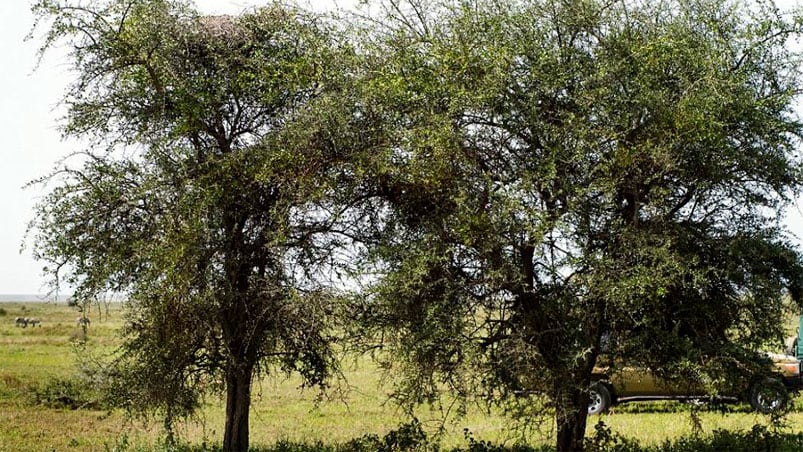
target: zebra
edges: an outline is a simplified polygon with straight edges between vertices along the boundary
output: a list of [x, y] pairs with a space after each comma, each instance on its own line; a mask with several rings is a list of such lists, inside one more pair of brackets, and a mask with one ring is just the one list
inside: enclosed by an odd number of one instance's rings
[[85, 328], [89, 326], [91, 322], [89, 318], [84, 316], [79, 316], [76, 321], [76, 326], [79, 327], [83, 327]]

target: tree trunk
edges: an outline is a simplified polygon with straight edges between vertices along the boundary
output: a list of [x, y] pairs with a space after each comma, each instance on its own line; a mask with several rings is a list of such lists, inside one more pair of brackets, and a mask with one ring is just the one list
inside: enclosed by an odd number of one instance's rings
[[587, 422], [588, 396], [585, 392], [575, 387], [562, 389], [562, 397], [556, 398], [557, 403], [555, 417], [556, 415], [557, 433], [557, 452], [581, 452], [584, 448], [584, 439]]
[[226, 408], [226, 421], [223, 446], [223, 452], [247, 452], [249, 447], [249, 414], [250, 410], [252, 377], [253, 365], [247, 366], [233, 366], [227, 371], [226, 380], [227, 401]]

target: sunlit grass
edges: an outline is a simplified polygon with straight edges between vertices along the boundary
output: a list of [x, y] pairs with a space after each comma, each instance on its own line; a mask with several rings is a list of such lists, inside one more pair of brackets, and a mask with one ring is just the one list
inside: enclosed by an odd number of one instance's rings
[[[158, 418], [150, 423], [127, 420], [121, 412], [107, 411], [53, 409], [33, 404], [29, 395], [31, 388], [59, 378], [74, 378], [77, 372], [75, 346], [83, 331], [75, 325], [76, 311], [63, 304], [24, 303], [3, 303], [0, 318], [0, 451], [55, 450], [106, 450], [121, 441], [133, 446], [158, 444], [160, 433]], [[348, 361], [343, 370], [349, 386], [342, 396], [321, 400], [317, 390], [302, 389], [299, 378], [281, 375], [269, 376], [255, 385], [251, 419], [252, 445], [267, 447], [281, 440], [309, 444], [320, 441], [326, 444], [342, 443], [367, 434], [383, 435], [408, 420], [407, 416], [387, 400], [390, 389], [381, 372], [367, 357]], [[593, 431], [596, 422], [603, 421], [612, 431], [625, 437], [637, 439], [642, 445], [657, 445], [695, 432], [690, 406], [679, 403], [664, 402], [631, 404], [615, 407], [609, 414], [589, 419], [589, 432]], [[475, 439], [510, 444], [522, 439], [534, 446], [552, 443], [553, 430], [550, 421], [522, 437], [498, 411], [488, 412], [481, 407], [471, 407], [466, 416], [443, 424], [442, 445], [446, 448], [466, 446], [465, 431], [469, 431]], [[218, 443], [222, 436], [224, 421], [223, 404], [218, 398], [211, 398], [196, 419], [178, 426], [178, 433], [191, 444]], [[769, 425], [767, 417], [749, 412], [745, 406], [727, 405], [722, 411], [703, 407], [698, 413], [703, 435], [718, 429], [749, 430], [754, 424]], [[90, 351], [108, 351], [117, 341], [116, 332], [122, 324], [121, 307], [117, 304], [98, 312], [93, 310], [86, 344]], [[441, 413], [422, 408], [416, 414], [429, 434], [435, 434], [442, 424]], [[803, 412], [799, 399], [796, 410], [787, 419], [789, 432], [803, 431]], [[42, 327], [20, 328], [13, 325], [16, 316], [42, 318]]]

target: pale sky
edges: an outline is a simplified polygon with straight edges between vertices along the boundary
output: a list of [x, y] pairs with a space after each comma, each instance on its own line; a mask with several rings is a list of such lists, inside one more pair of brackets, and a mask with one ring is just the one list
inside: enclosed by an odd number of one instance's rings
[[[45, 280], [41, 271], [42, 264], [32, 260], [30, 245], [21, 250], [27, 224], [33, 216], [33, 205], [44, 192], [37, 188], [22, 190], [26, 183], [49, 172], [60, 158], [80, 148], [79, 143], [62, 141], [57, 128], [62, 112], [58, 105], [69, 79], [64, 58], [55, 52], [50, 53], [39, 68], [35, 68], [37, 42], [23, 42], [33, 23], [29, 0], [0, 0], [0, 85], [5, 87], [0, 103], [0, 136], [2, 140], [0, 147], [0, 294], [36, 294], [46, 292]], [[199, 10], [208, 14], [236, 14], [265, 2], [254, 0], [196, 0]], [[797, 208], [792, 209], [789, 224], [791, 232], [803, 238], [803, 221], [800, 213], [803, 202], [799, 201]], [[325, 0], [310, 0], [309, 4], [316, 9], [333, 9], [336, 2]], [[338, 5], [345, 6], [355, 4], [357, 0], [339, 0]], [[778, 1], [781, 6], [796, 4], [794, 0]]]

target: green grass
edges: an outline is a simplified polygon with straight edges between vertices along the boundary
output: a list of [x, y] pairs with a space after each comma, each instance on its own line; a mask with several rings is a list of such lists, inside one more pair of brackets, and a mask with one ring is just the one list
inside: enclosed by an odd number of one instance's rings
[[[159, 422], [128, 421], [121, 412], [100, 409], [92, 398], [91, 388], [85, 388], [77, 378], [75, 343], [83, 331], [75, 325], [77, 312], [63, 304], [27, 303], [2, 303], [0, 308], [0, 451], [79, 450], [145, 450], [161, 448]], [[376, 446], [408, 418], [386, 399], [390, 388], [384, 384], [381, 371], [367, 359], [357, 359], [344, 370], [351, 388], [342, 399], [319, 401], [316, 390], [299, 390], [300, 380], [281, 376], [263, 379], [256, 387], [251, 419], [251, 437], [255, 450], [346, 450], [370, 438], [368, 449]], [[610, 414], [589, 419], [589, 437], [595, 433], [595, 422], [603, 421], [613, 437], [637, 441], [643, 450], [697, 450], [724, 441], [746, 444], [772, 440], [756, 435], [751, 429], [755, 424], [770, 432], [769, 420], [738, 405], [729, 405], [720, 410], [706, 407], [699, 412], [701, 432], [695, 432], [690, 406], [673, 402], [629, 404], [615, 407]], [[553, 444], [553, 430], [548, 422], [524, 435], [510, 428], [504, 416], [474, 407], [465, 417], [448, 422], [440, 443], [442, 450], [473, 447], [473, 451], [490, 450], [513, 450], [512, 445], [523, 440], [531, 447], [519, 450], [536, 450]], [[222, 401], [215, 399], [208, 401], [196, 420], [177, 426], [186, 450], [206, 450], [206, 444], [217, 444], [222, 436], [224, 417]], [[108, 310], [92, 311], [87, 343], [90, 351], [109, 351], [117, 341], [115, 333], [121, 325], [121, 305], [111, 305]], [[794, 434], [803, 430], [803, 403], [798, 399], [781, 438], [782, 444], [803, 444]], [[440, 414], [423, 409], [418, 414], [423, 431], [431, 438], [440, 423]], [[16, 316], [41, 318], [42, 327], [19, 328], [13, 324]], [[488, 444], [505, 444], [505, 449], [489, 449]], [[466, 430], [476, 442], [470, 444], [466, 437]]]

